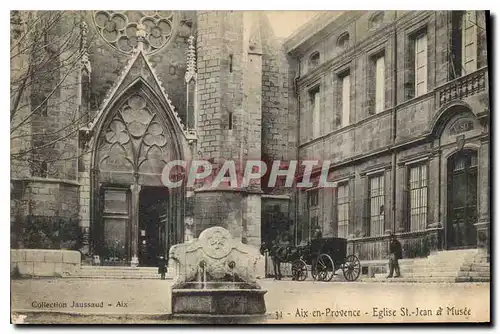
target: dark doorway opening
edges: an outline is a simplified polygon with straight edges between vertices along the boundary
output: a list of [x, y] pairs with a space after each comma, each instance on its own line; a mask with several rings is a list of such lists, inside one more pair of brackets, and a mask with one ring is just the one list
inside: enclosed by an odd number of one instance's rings
[[477, 233], [474, 225], [477, 221], [477, 152], [470, 150], [462, 150], [448, 159], [448, 184], [448, 218], [446, 236], [448, 249], [472, 248], [477, 246]]
[[140, 193], [139, 220], [139, 262], [140, 266], [157, 266], [158, 260], [160, 256], [166, 257], [168, 246], [166, 242], [167, 238], [168, 214], [168, 189], [164, 187], [151, 187], [143, 186]]

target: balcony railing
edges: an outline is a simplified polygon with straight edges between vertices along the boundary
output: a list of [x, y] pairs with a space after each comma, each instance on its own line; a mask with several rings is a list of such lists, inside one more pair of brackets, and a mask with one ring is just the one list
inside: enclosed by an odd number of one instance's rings
[[453, 80], [435, 89], [438, 95], [438, 108], [447, 103], [454, 100], [459, 100], [478, 93], [485, 90], [487, 82], [487, 66], [471, 73]]

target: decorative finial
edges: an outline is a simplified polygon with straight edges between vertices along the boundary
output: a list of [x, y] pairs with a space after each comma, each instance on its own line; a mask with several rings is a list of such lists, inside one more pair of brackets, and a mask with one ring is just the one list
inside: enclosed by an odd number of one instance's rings
[[82, 19], [80, 26], [80, 33], [81, 37], [80, 40], [81, 62], [82, 68], [85, 68], [90, 74], [91, 70], [91, 66], [88, 51], [88, 43], [87, 39], [88, 33], [88, 26], [84, 19], [83, 21]]
[[145, 24], [139, 23], [137, 25], [137, 30], [136, 34], [137, 38], [137, 49], [141, 51], [144, 51], [145, 47], [144, 43], [147, 33]]
[[187, 61], [187, 67], [185, 77], [185, 82], [188, 83], [192, 80], [196, 80], [196, 49], [194, 43], [194, 36], [191, 35], [188, 39]]
[[84, 19], [83, 21], [82, 19], [80, 27], [81, 29], [81, 48], [83, 48], [87, 46], [88, 27], [88, 25], [87, 24]]

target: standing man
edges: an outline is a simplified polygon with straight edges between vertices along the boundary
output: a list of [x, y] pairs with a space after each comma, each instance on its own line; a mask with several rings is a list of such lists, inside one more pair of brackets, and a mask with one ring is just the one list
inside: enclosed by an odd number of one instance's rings
[[158, 273], [161, 274], [161, 280], [164, 280], [165, 278], [166, 273], [167, 269], [167, 262], [164, 257], [165, 256], [160, 256], [158, 262]]
[[282, 276], [281, 271], [281, 266], [280, 253], [282, 250], [277, 240], [279, 238], [275, 238], [277, 239], [272, 240], [272, 246], [271, 244], [270, 254], [273, 264], [273, 268], [275, 275], [275, 280], [281, 280]]
[[401, 244], [396, 238], [393, 232], [392, 231], [390, 235], [389, 250], [389, 256], [390, 254], [389, 263], [389, 267], [390, 271], [388, 276], [386, 277], [388, 278], [392, 278], [395, 269], [397, 275], [393, 277], [399, 277], [400, 275], [400, 270], [398, 260], [402, 258], [402, 248]]

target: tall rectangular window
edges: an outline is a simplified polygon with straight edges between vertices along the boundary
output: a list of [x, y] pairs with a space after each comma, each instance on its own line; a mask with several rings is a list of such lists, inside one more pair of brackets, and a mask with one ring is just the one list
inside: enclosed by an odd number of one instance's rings
[[341, 123], [342, 127], [349, 125], [350, 121], [350, 77], [349, 73], [347, 73], [341, 77], [342, 89], [342, 118]]
[[317, 87], [309, 91], [310, 103], [311, 108], [310, 109], [312, 114], [313, 128], [312, 134], [313, 139], [314, 139], [320, 136], [320, 127], [321, 123], [320, 116], [320, 89], [321, 88]]
[[452, 14], [451, 47], [451, 52], [449, 56], [450, 68], [450, 79], [453, 79], [477, 70], [477, 51], [478, 47], [477, 28], [477, 16], [475, 11], [453, 11]]
[[375, 61], [375, 112], [378, 113], [384, 110], [385, 106], [385, 58], [382, 54], [381, 56], [377, 57]]
[[476, 15], [475, 11], [465, 11], [462, 17], [462, 74], [464, 75], [472, 72], [477, 70], [477, 23]]
[[338, 185], [337, 190], [337, 202], [336, 200], [337, 206], [337, 236], [341, 238], [347, 238], [348, 234], [349, 220], [349, 209], [350, 205], [349, 198], [349, 185], [347, 182]]
[[373, 176], [369, 178], [369, 210], [370, 236], [379, 236], [384, 234], [384, 228], [385, 212], [384, 203], [385, 195], [384, 188], [384, 174], [378, 174], [380, 175]]
[[425, 33], [418, 34], [415, 39], [415, 96], [419, 96], [427, 92], [427, 36]]
[[307, 196], [308, 218], [308, 227], [309, 231], [306, 232], [310, 239], [312, 237], [313, 231], [319, 227], [319, 189], [315, 189], [307, 192]]
[[410, 231], [420, 231], [425, 230], [427, 222], [427, 181], [427, 164], [420, 164], [409, 168], [409, 182], [408, 186], [409, 190], [409, 208]]

